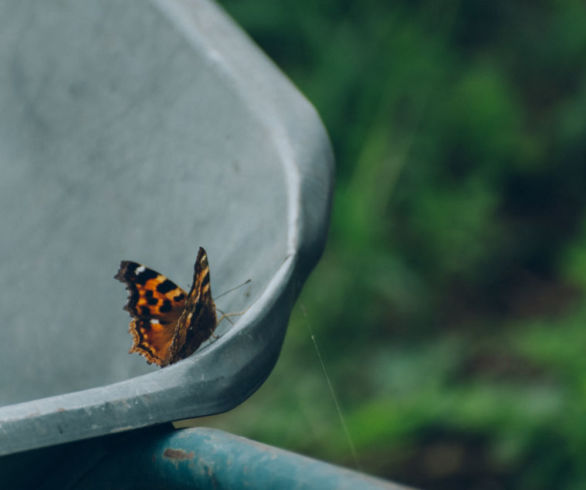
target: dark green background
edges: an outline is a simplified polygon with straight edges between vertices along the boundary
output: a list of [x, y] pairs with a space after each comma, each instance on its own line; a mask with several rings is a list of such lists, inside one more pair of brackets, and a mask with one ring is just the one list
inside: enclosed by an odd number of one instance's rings
[[243, 435], [351, 467], [356, 466], [310, 337], [308, 325], [313, 329], [340, 400], [361, 470], [428, 489], [586, 489], [586, 219], [586, 7], [582, 0], [538, 1], [396, 1], [224, 0], [220, 2], [316, 106], [330, 134], [337, 160], [337, 179], [330, 237], [324, 257], [311, 277], [294, 312], [281, 358], [268, 382], [246, 404], [228, 414], [205, 421]]

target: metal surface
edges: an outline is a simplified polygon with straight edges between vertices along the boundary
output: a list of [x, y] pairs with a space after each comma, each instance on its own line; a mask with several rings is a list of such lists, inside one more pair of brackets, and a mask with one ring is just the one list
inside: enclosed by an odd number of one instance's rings
[[316, 489], [407, 490], [400, 486], [356, 472], [230, 434], [216, 429], [196, 428], [162, 434], [157, 437], [148, 436], [107, 453], [101, 462], [83, 476], [73, 488], [79, 489], [120, 488], [174, 488], [253, 488], [258, 490], [269, 489]]
[[[0, 365], [0, 455], [228, 410], [247, 398], [268, 376], [279, 354], [291, 308], [305, 278], [320, 256], [325, 241], [333, 178], [332, 157], [328, 139], [313, 108], [275, 67], [215, 5], [206, 0], [97, 0], [89, 3], [72, 0], [0, 0], [0, 227], [0, 273], [5, 286], [0, 301], [3, 324]], [[129, 356], [128, 315], [121, 309], [127, 297], [123, 286], [112, 279], [121, 259], [137, 260], [161, 272], [183, 287], [188, 287], [198, 245], [206, 248], [210, 261], [212, 291], [216, 294], [250, 278], [251, 286], [221, 299], [218, 306], [225, 311], [248, 310], [233, 326], [225, 321], [218, 330], [219, 338], [192, 357], [162, 370], [148, 366], [140, 356]]]
[[[28, 485], [39, 490], [54, 488], [73, 490], [110, 489], [157, 489], [230, 488], [279, 489], [314, 489], [407, 490], [403, 486], [253, 441], [214, 429], [199, 428], [176, 431], [161, 427], [129, 434], [76, 443], [23, 454], [29, 467], [39, 469], [29, 473]], [[8, 476], [3, 482], [5, 486], [22, 483], [22, 479], [13, 480]], [[42, 466], [47, 459], [59, 461], [51, 467]], [[58, 458], [48, 452], [60, 450]]]

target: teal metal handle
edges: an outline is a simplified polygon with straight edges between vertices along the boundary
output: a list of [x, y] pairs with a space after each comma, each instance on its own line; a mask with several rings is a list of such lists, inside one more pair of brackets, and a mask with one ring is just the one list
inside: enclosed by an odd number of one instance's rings
[[[227, 433], [220, 430], [200, 427], [173, 431], [148, 430], [141, 433], [130, 433], [112, 440], [105, 446], [99, 461], [71, 486], [66, 484], [67, 488], [90, 490], [107, 488], [176, 489], [210, 488], [231, 489], [249, 488], [258, 490], [291, 489], [314, 489], [407, 490], [402, 486], [347, 469]], [[89, 450], [80, 452], [85, 461], [87, 454], [96, 454]]]

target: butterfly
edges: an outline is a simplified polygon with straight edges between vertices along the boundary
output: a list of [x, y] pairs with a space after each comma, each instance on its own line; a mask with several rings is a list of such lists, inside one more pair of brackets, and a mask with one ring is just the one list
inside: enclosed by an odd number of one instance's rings
[[163, 367], [190, 356], [205, 341], [211, 337], [217, 325], [216, 308], [211, 295], [210, 276], [207, 254], [200, 246], [194, 268], [193, 285], [188, 293], [161, 274], [139, 263], [128, 261], [122, 261], [118, 272], [114, 277], [125, 284], [129, 293], [128, 303], [123, 307], [132, 315], [129, 330], [133, 340], [133, 344], [129, 352], [143, 355], [149, 364], [153, 363]]

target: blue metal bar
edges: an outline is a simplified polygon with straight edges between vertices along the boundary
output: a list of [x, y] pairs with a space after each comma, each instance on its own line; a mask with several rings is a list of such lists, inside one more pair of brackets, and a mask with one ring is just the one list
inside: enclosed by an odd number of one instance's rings
[[120, 488], [168, 488], [172, 489], [203, 488], [237, 489], [241, 488], [264, 489], [355, 489], [372, 490], [377, 489], [398, 490], [407, 488], [377, 478], [253, 441], [218, 430], [206, 428], [194, 428], [155, 434], [147, 434], [143, 437], [114, 445], [107, 456], [72, 487], [77, 489]]

